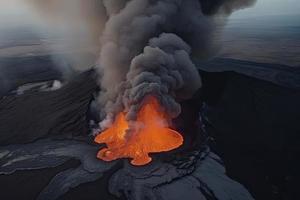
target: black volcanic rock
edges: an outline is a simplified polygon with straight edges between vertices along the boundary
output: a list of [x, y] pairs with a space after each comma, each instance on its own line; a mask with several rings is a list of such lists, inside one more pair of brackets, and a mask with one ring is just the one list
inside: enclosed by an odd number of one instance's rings
[[[216, 139], [217, 151], [224, 161], [229, 176], [243, 184], [249, 189], [256, 199], [299, 199], [299, 194], [297, 186], [297, 182], [300, 176], [299, 170], [300, 166], [299, 158], [300, 156], [300, 127], [299, 123], [300, 115], [300, 90], [298, 89], [279, 86], [269, 82], [232, 72], [209, 73], [205, 72], [203, 74], [205, 97], [211, 97], [204, 100], [209, 104], [205, 107], [206, 113], [203, 114], [208, 118], [209, 124], [208, 129], [211, 134]], [[218, 85], [223, 87], [217, 94], [215, 89]], [[209, 91], [213, 91], [211, 96]]]
[[[188, 177], [180, 177], [172, 182], [162, 176], [158, 178], [163, 185], [153, 183], [153, 188], [135, 188], [134, 185], [150, 186], [140, 183], [140, 177], [128, 176], [126, 169], [120, 169], [119, 174], [123, 176], [115, 176], [114, 187], [109, 189], [123, 197], [122, 192], [128, 191], [127, 195], [138, 194], [143, 198], [143, 193], [151, 192], [162, 195], [166, 198], [170, 195], [176, 198], [180, 197], [178, 192], [186, 198], [192, 191], [217, 195], [215, 191], [219, 190], [220, 197], [206, 199], [222, 199], [228, 193], [228, 199], [232, 197], [239, 199], [238, 192], [227, 193], [233, 184], [231, 177], [247, 187], [256, 199], [295, 199], [292, 193], [296, 191], [299, 165], [297, 161], [299, 157], [299, 126], [297, 121], [300, 117], [300, 97], [299, 90], [280, 86], [271, 83], [232, 72], [211, 73], [202, 71], [203, 86], [197, 97], [206, 104], [203, 115], [208, 118], [207, 129], [215, 138], [217, 143], [216, 151], [224, 158], [227, 171], [226, 175], [221, 160], [214, 156], [207, 160], [199, 160], [199, 173], [194, 172]], [[65, 134], [79, 135], [88, 133], [86, 115], [93, 93], [97, 88], [93, 71], [89, 71], [76, 77], [59, 90], [50, 92], [33, 92], [18, 96], [6, 96], [0, 100], [0, 143], [3, 148], [2, 156], [6, 156], [7, 144], [22, 143], [27, 143], [29, 149], [33, 148], [35, 143], [28, 143], [42, 137]], [[102, 182], [85, 183], [83, 187], [90, 190], [81, 190], [83, 186], [73, 188], [63, 199], [83, 199], [78, 194], [82, 191], [89, 191], [89, 195], [93, 197], [107, 184], [111, 177], [110, 173], [106, 172], [107, 179]], [[26, 171], [20, 171], [17, 176], [10, 175], [10, 186], [22, 185], [24, 180], [28, 182], [35, 181], [34, 177], [26, 177]], [[194, 121], [199, 106], [193, 100], [185, 103], [190, 106], [183, 110], [183, 117], [188, 116], [188, 121]], [[36, 171], [33, 176], [38, 175], [48, 177], [46, 181], [37, 180], [45, 185], [54, 175], [50, 168], [43, 171]], [[31, 159], [27, 151], [22, 151], [25, 147], [21, 146], [21, 154], [10, 159], [26, 165], [23, 159]], [[4, 174], [0, 179], [0, 185], [5, 185], [7, 180]], [[40, 192], [41, 187], [32, 188], [36, 194]], [[142, 182], [152, 180], [152, 175], [156, 176], [155, 172]], [[34, 163], [42, 164], [38, 156]], [[96, 153], [98, 146], [93, 146], [94, 152], [92, 156]], [[64, 170], [64, 167], [59, 167], [56, 172]], [[24, 177], [22, 180], [14, 177]], [[77, 167], [73, 165], [65, 168]], [[34, 152], [41, 153], [39, 149]], [[26, 169], [22, 165], [20, 169]], [[204, 188], [208, 183], [212, 184]], [[198, 185], [202, 190], [198, 191]], [[56, 160], [51, 157], [50, 161]], [[28, 170], [33, 168], [29, 165]], [[12, 148], [12, 152], [17, 148]]]
[[[0, 147], [0, 184], [1, 190], [0, 195], [0, 199], [30, 199], [50, 200], [57, 199], [70, 191], [70, 195], [74, 195], [68, 199], [90, 199], [91, 194], [87, 195], [84, 193], [77, 195], [81, 189], [74, 191], [73, 189], [80, 185], [87, 191], [93, 189], [94, 200], [100, 197], [110, 196], [106, 190], [107, 180], [104, 174], [109, 175], [117, 166], [117, 162], [105, 162], [97, 159], [96, 156], [98, 150], [98, 146], [81, 139], [71, 138], [73, 139], [42, 139], [32, 143], [24, 144], [11, 145]], [[84, 187], [89, 183], [89, 188]], [[87, 139], [90, 137], [84, 137]], [[96, 182], [96, 184], [90, 182]], [[26, 184], [24, 187], [24, 181]], [[112, 198], [106, 198], [111, 200]]]
[[[126, 197], [134, 199], [145, 199], [144, 197], [151, 199], [179, 199], [192, 197], [196, 199], [253, 199], [244, 187], [226, 176], [225, 169], [220, 158], [213, 153], [208, 148], [204, 151], [200, 148], [191, 154], [174, 156], [164, 156], [169, 159], [161, 159], [164, 155], [158, 155], [150, 166], [159, 166], [150, 171], [148, 167], [142, 168], [129, 167], [134, 176], [127, 174], [128, 168], [121, 166], [111, 172], [102, 172], [104, 164], [99, 161], [91, 162], [88, 158], [96, 159], [97, 145], [85, 144], [78, 144], [73, 140], [34, 140], [46, 136], [65, 134], [84, 134], [87, 125], [86, 118], [87, 109], [93, 93], [97, 88], [93, 77], [95, 72], [91, 71], [80, 75], [59, 90], [48, 92], [29, 92], [19, 96], [7, 96], [0, 101], [1, 109], [1, 119], [7, 122], [0, 125], [0, 130], [7, 130], [1, 137], [0, 160], [0, 170], [2, 174], [0, 178], [0, 185], [5, 185], [5, 180], [9, 180], [9, 184], [7, 191], [12, 191], [11, 185], [20, 185], [28, 170], [29, 174], [39, 174], [49, 181], [51, 179], [47, 187], [41, 193], [41, 187], [31, 188], [31, 197], [40, 194], [40, 199], [54, 199], [69, 190], [61, 199], [82, 199], [86, 197], [78, 195], [88, 187], [91, 199], [101, 198], [112, 199], [106, 190], [108, 186], [111, 193], [121, 198]], [[68, 169], [77, 166], [56, 167], [58, 173], [54, 178], [51, 169], [45, 169], [60, 164], [71, 158], [81, 161], [83, 168]], [[27, 177], [26, 182], [36, 180], [45, 186], [46, 181]], [[104, 174], [104, 181], [94, 181]], [[10, 143], [23, 143], [28, 141], [28, 144], [6, 145]], [[6, 192], [6, 196], [11, 197], [16, 195]], [[23, 189], [19, 188], [21, 194], [27, 193]], [[195, 114], [188, 119], [195, 119], [197, 115]], [[191, 111], [190, 107], [183, 117]], [[17, 171], [18, 175], [9, 174]], [[199, 133], [195, 128], [192, 132]], [[189, 101], [189, 105], [196, 105]], [[103, 191], [100, 196], [98, 191]], [[88, 151], [84, 148], [88, 145]], [[32, 169], [38, 169], [33, 173]], [[8, 135], [11, 131], [13, 136]], [[97, 167], [98, 162], [101, 166]]]
[[[185, 198], [191, 200], [206, 200], [213, 199], [220, 200], [224, 199], [241, 200], [254, 200], [249, 193], [243, 186], [226, 176], [226, 171], [220, 158], [209, 150], [206, 144], [194, 151], [186, 152], [183, 154], [168, 155], [168, 159], [155, 159], [149, 165], [137, 167], [130, 164], [127, 159], [120, 160], [113, 162], [105, 162], [97, 159], [95, 155], [98, 149], [97, 145], [90, 144], [80, 141], [76, 141], [74, 137], [72, 140], [56, 140], [46, 139], [37, 141], [33, 143], [20, 145], [10, 145], [0, 148], [0, 184], [1, 188], [5, 188], [5, 192], [0, 192], [0, 198], [7, 199], [17, 199], [22, 196], [28, 199], [48, 200], [63, 199], [81, 200], [84, 199], [96, 199], [100, 198], [110, 200], [115, 199], [112, 195], [121, 199], [142, 200], [146, 199], [151, 200], [180, 200]], [[27, 177], [29, 184], [33, 180], [39, 182], [40, 184], [33, 183], [29, 193], [22, 186], [22, 180]], [[27, 171], [30, 175], [40, 174], [43, 178], [25, 176]], [[61, 164], [77, 159], [80, 163]], [[50, 179], [48, 186], [46, 181]], [[56, 168], [55, 171], [50, 168]], [[56, 171], [57, 175], [53, 176]], [[17, 172], [17, 176], [13, 175]], [[91, 191], [86, 193], [83, 191]]]
[[55, 91], [26, 93], [18, 96], [14, 95], [6, 96], [0, 99], [0, 144], [24, 143], [31, 142], [42, 137], [52, 135], [70, 134], [74, 135], [87, 134], [89, 133], [86, 116], [90, 103], [93, 97], [93, 93], [96, 91], [97, 85], [94, 77], [95, 75], [94, 71], [89, 71], [79, 75], [66, 84], [60, 89]]

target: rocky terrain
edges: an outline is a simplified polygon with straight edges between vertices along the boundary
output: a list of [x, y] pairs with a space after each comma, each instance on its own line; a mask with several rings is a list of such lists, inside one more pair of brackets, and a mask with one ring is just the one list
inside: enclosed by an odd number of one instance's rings
[[[89, 106], [97, 89], [93, 71], [88, 71], [63, 82], [62, 87], [52, 91], [29, 90], [21, 94], [9, 92], [28, 82], [39, 82], [49, 80], [63, 80], [61, 74], [46, 64], [46, 68], [34, 67], [26, 72], [17, 70], [16, 77], [10, 80], [23, 80], [20, 82], [16, 81], [8, 92], [4, 90], [0, 102], [0, 158], [0, 173], [1, 199], [36, 199], [53, 199], [57, 197], [64, 199], [146, 199], [177, 199], [197, 197], [204, 199], [296, 199], [297, 193], [298, 162], [299, 152], [299, 106], [300, 98], [298, 72], [281, 66], [226, 59], [217, 59], [208, 63], [198, 63], [203, 81], [203, 87], [193, 99], [182, 103], [184, 109], [178, 120], [178, 129], [185, 133], [186, 143], [182, 150], [167, 155], [156, 155], [154, 164], [142, 169], [134, 169], [124, 161], [109, 164], [96, 160], [96, 152], [100, 147], [92, 142], [90, 119], [96, 119]], [[219, 71], [207, 66], [223, 66]], [[199, 111], [202, 115], [199, 121]], [[20, 64], [13, 64], [16, 68]]]

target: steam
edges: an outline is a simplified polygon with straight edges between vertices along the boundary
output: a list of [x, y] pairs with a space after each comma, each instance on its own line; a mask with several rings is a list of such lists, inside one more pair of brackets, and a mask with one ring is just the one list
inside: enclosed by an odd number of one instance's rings
[[214, 35], [215, 27], [219, 22], [215, 16], [226, 16], [236, 9], [242, 8], [252, 4], [255, 0], [133, 0], [129, 1], [119, 0], [104, 1], [103, 4], [108, 14], [108, 18], [101, 36], [101, 50], [98, 66], [98, 71], [100, 75], [99, 81], [102, 89], [98, 99], [98, 102], [102, 111], [101, 116], [104, 120], [100, 125], [104, 128], [110, 125], [116, 114], [123, 111], [127, 112], [127, 120], [135, 120], [136, 114], [142, 105], [144, 100], [148, 95], [155, 96], [160, 102], [165, 111], [173, 118], [181, 114], [179, 101], [190, 98], [201, 85], [201, 79], [192, 61], [191, 57], [205, 57], [211, 55], [215, 52]]
[[[98, 56], [99, 50], [99, 37], [107, 19], [105, 11], [101, 0], [15, 0], [0, 1], [0, 44], [8, 40], [7, 38], [16, 37], [10, 35], [9, 28], [13, 31], [17, 28], [29, 28], [34, 34], [33, 38], [42, 44], [38, 46], [38, 50], [32, 49], [27, 52], [16, 53], [12, 52], [12, 56], [26, 55], [28, 54], [39, 55], [44, 54], [51, 55], [54, 62], [60, 70], [68, 75], [73, 69], [82, 71], [87, 69], [93, 67]], [[19, 38], [12, 38], [17, 40]]]

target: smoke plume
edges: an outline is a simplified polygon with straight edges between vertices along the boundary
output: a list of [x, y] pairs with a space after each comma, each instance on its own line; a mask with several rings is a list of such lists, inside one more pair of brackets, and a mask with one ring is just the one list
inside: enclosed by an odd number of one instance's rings
[[179, 101], [190, 98], [201, 85], [201, 79], [191, 59], [193, 57], [204, 57], [210, 55], [215, 51], [214, 40], [214, 30], [218, 21], [215, 16], [219, 15], [226, 16], [236, 9], [251, 5], [255, 0], [133, 0], [129, 1], [123, 0], [103, 0], [103, 5], [106, 10], [108, 19], [101, 36], [101, 51], [98, 66], [98, 70], [100, 77], [101, 92], [98, 99], [99, 104], [102, 109], [101, 118], [107, 117], [102, 123], [102, 127], [109, 126], [106, 122], [111, 122], [116, 114], [122, 111], [126, 111], [128, 120], [135, 120], [136, 114], [140, 108], [146, 96], [150, 95], [156, 97], [160, 102], [165, 111], [173, 118], [179, 115], [180, 111]]
[[255, 0], [199, 0], [201, 4], [202, 11], [204, 14], [211, 15], [218, 14], [216, 13], [230, 14], [235, 10], [245, 8], [252, 5], [257, 1]]
[[233, 11], [253, 4], [256, 0], [42, 0], [27, 0], [40, 14], [41, 18], [46, 19], [46, 24], [54, 26], [70, 27], [71, 33], [76, 34], [77, 29], [72, 27], [80, 26], [92, 34], [86, 36], [92, 38], [93, 43], [97, 43], [94, 38], [100, 38], [100, 54], [96, 69], [99, 73], [99, 83], [101, 90], [98, 99], [98, 103], [101, 110], [101, 116], [103, 128], [107, 127], [113, 120], [116, 114], [123, 111], [127, 112], [127, 119], [134, 121], [137, 112], [141, 107], [146, 96], [150, 95], [156, 97], [170, 117], [176, 117], [181, 112], [179, 102], [192, 96], [196, 90], [201, 87], [201, 79], [192, 61], [192, 57], [203, 58], [213, 55], [216, 51], [215, 36], [216, 27], [224, 22], [223, 20]]

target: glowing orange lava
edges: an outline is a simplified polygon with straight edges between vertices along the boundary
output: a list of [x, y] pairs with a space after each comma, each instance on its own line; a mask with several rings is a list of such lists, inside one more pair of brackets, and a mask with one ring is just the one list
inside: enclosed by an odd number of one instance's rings
[[143, 106], [138, 113], [136, 123], [137, 124], [133, 131], [129, 129], [129, 125], [125, 118], [125, 113], [118, 114], [111, 128], [104, 131], [95, 138], [95, 142], [100, 143], [105, 143], [108, 147], [99, 151], [97, 157], [100, 159], [107, 161], [112, 161], [121, 158], [132, 158], [131, 164], [139, 166], [148, 164], [152, 160], [148, 153], [166, 152], [177, 148], [183, 144], [183, 137], [177, 132], [168, 128], [167, 115], [161, 112], [160, 106], [157, 100], [153, 97], [148, 97]]

